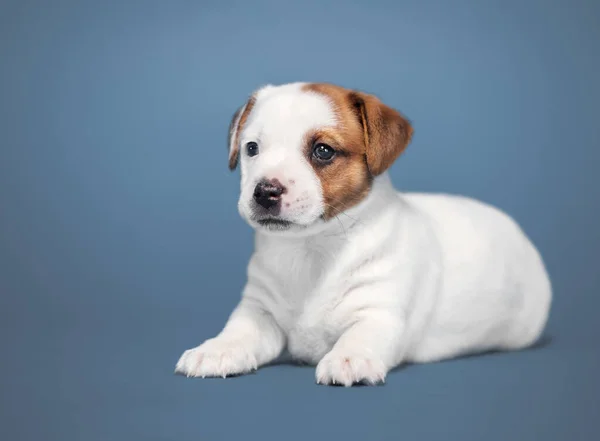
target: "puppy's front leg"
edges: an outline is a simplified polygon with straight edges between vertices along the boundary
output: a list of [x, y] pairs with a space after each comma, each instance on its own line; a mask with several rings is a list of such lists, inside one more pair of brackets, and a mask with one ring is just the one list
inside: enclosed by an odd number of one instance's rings
[[253, 300], [244, 298], [233, 312], [224, 328], [218, 336], [205, 342], [198, 347], [185, 351], [176, 365], [175, 372], [194, 377], [225, 377], [247, 373], [275, 359], [282, 351], [285, 339], [281, 330], [275, 322], [273, 316]]
[[402, 317], [395, 316], [389, 312], [376, 309], [360, 311], [355, 321], [341, 336], [330, 352], [318, 363], [316, 370], [316, 381], [320, 384], [335, 384], [349, 386], [355, 383], [360, 383], [373, 385], [379, 383], [384, 382], [387, 372], [400, 361], [403, 346], [404, 322]]

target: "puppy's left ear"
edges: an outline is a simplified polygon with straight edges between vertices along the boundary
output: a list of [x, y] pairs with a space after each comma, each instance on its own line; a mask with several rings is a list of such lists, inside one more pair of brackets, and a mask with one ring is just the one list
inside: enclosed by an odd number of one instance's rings
[[387, 170], [408, 145], [413, 134], [413, 129], [409, 121], [397, 111], [384, 104], [375, 96], [361, 92], [352, 91], [350, 95], [350, 100], [357, 116], [362, 124], [366, 149], [366, 157], [369, 170], [374, 177]]
[[228, 142], [229, 148], [229, 167], [232, 171], [237, 167], [239, 156], [240, 144], [239, 135], [244, 126], [255, 103], [255, 95], [252, 95], [245, 104], [236, 111], [232, 118], [229, 128]]

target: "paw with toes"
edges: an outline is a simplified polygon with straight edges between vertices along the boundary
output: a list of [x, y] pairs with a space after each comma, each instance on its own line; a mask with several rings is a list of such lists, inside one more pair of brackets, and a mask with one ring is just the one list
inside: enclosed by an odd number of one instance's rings
[[176, 366], [175, 372], [190, 377], [224, 377], [239, 375], [247, 373], [257, 369], [257, 363], [255, 357], [245, 349], [243, 344], [232, 342], [221, 341], [216, 340], [210, 340], [195, 348], [185, 351], [179, 360]]
[[380, 360], [356, 354], [330, 352], [318, 363], [316, 371], [316, 380], [318, 384], [333, 385], [342, 385], [348, 387], [354, 384], [362, 384], [373, 385], [385, 382], [386, 370], [384, 363]]

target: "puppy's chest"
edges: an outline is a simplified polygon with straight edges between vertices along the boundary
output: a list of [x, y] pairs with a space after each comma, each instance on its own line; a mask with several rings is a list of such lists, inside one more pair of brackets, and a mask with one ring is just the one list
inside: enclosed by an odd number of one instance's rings
[[331, 349], [338, 333], [338, 325], [333, 318], [333, 310], [337, 302], [337, 298], [340, 288], [332, 283], [330, 275], [336, 270], [334, 261], [328, 260], [327, 251], [320, 249], [300, 249], [292, 253], [281, 253], [277, 260], [277, 267], [270, 268], [277, 281], [276, 298], [276, 304], [272, 312], [280, 326], [286, 334], [288, 352], [296, 359], [308, 362], [315, 362]]

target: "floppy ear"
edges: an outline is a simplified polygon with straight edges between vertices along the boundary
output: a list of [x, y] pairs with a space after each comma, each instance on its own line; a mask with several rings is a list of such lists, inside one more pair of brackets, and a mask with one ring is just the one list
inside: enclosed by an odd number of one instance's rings
[[252, 95], [245, 104], [236, 111], [232, 118], [229, 128], [228, 142], [229, 148], [229, 167], [232, 171], [237, 167], [239, 156], [240, 143], [239, 135], [255, 103], [255, 95]]
[[384, 104], [375, 96], [368, 94], [354, 91], [349, 95], [354, 109], [362, 125], [366, 149], [366, 160], [371, 175], [376, 176], [387, 170], [408, 145], [413, 133], [413, 129], [409, 121], [398, 112]]

